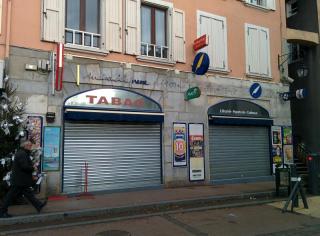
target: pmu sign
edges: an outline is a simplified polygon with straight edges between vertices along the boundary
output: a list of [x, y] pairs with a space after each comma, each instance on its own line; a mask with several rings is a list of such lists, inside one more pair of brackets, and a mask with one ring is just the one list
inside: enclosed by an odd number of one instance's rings
[[208, 54], [207, 54], [203, 52], [199, 52], [195, 57], [192, 67], [192, 72], [198, 75], [204, 75], [208, 70], [210, 64], [210, 60]]
[[200, 50], [200, 49], [205, 47], [208, 46], [209, 40], [208, 36], [206, 34], [204, 35], [203, 35], [195, 40], [194, 41], [193, 47], [194, 51], [196, 51]]

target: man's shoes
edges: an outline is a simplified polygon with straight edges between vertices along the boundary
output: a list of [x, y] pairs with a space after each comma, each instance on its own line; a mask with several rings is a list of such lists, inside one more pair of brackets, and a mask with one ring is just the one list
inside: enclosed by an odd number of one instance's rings
[[0, 218], [9, 218], [13, 216], [11, 215], [6, 212], [1, 214], [0, 213]]
[[44, 201], [44, 202], [40, 204], [40, 205], [37, 209], [38, 213], [40, 213], [43, 207], [45, 207], [47, 203], [47, 200]]

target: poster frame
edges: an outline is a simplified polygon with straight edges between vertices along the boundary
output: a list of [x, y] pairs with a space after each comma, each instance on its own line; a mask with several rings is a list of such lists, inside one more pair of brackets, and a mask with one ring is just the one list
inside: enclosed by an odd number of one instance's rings
[[[187, 123], [181, 122], [173, 122], [172, 139], [172, 153], [173, 163], [173, 167], [187, 167], [188, 165], [188, 136]], [[179, 163], [175, 161], [175, 152], [174, 148], [175, 140], [175, 126], [178, 125], [184, 125], [185, 133], [185, 140], [184, 138], [185, 144], [185, 154], [184, 152], [185, 158], [185, 162], [184, 160], [183, 164], [177, 164]]]
[[[43, 146], [43, 126], [44, 128], [43, 123], [43, 118], [42, 116], [30, 115], [31, 116], [27, 116], [28, 121], [29, 123], [29, 119], [32, 118], [39, 118], [41, 122], [40, 133], [40, 146], [38, 147], [42, 148]], [[27, 134], [27, 139], [29, 140], [30, 137], [30, 133]]]
[[[191, 182], [195, 182], [204, 181], [206, 177], [205, 164], [205, 145], [204, 128], [204, 123], [188, 123], [188, 154], [189, 174], [189, 181]], [[201, 125], [202, 127], [202, 128], [203, 146], [202, 144], [203, 152], [203, 158], [202, 156], [203, 162], [203, 178], [201, 179], [192, 179], [191, 170], [191, 158], [190, 151], [191, 153], [190, 138], [190, 127], [193, 125]]]
[[[44, 135], [43, 140], [44, 138], [43, 145], [43, 156], [42, 167], [42, 171], [48, 172], [55, 171], [60, 171], [61, 165], [60, 167], [61, 155], [61, 127], [59, 126], [44, 126]], [[52, 169], [45, 168], [45, 164], [47, 159], [52, 157], [47, 157], [45, 156], [46, 142], [46, 131], [48, 128], [52, 129], [53, 128], [58, 130], [58, 134], [57, 137], [59, 139], [58, 142], [58, 156], [57, 158], [58, 168]]]

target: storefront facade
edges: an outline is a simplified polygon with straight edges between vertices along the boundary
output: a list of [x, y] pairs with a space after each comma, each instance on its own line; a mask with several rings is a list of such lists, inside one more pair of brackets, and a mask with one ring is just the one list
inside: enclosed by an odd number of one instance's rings
[[[189, 73], [179, 73], [157, 68], [135, 66], [128, 68], [122, 64], [73, 57], [64, 63], [63, 87], [62, 91], [53, 93], [51, 82], [33, 83], [31, 94], [27, 92], [31, 85], [23, 80], [12, 80], [19, 83], [18, 93], [26, 95], [28, 101], [35, 101], [36, 105], [27, 107], [27, 113], [43, 116], [45, 127], [61, 127], [61, 134], [59, 167], [53, 171], [47, 171], [47, 193], [82, 193], [86, 181], [84, 167], [88, 164], [87, 191], [112, 191], [122, 189], [167, 186], [182, 186], [200, 184], [267, 180], [272, 178], [271, 169], [270, 125], [290, 125], [289, 105], [280, 101], [278, 93], [286, 90], [286, 86], [265, 82], [260, 84], [263, 90], [260, 98], [256, 99], [250, 95], [250, 87], [253, 83], [249, 80], [243, 80], [221, 76], [199, 76]], [[193, 155], [190, 151], [188, 136], [192, 124], [202, 125], [203, 129], [203, 165], [194, 172], [200, 171], [204, 178], [192, 179], [193, 168], [189, 158]], [[186, 125], [185, 136], [186, 165], [174, 166], [174, 126], [178, 122]], [[191, 87], [198, 87], [202, 93], [199, 97], [186, 101], [185, 92]], [[50, 121], [45, 118], [47, 111], [55, 113], [55, 121]], [[22, 53], [36, 53], [24, 49]], [[243, 168], [239, 171], [235, 171], [239, 166]], [[40, 92], [46, 87], [46, 93]], [[30, 72], [25, 75], [34, 75]], [[77, 84], [77, 75], [80, 79]]]
[[[46, 187], [41, 188], [49, 195], [62, 193], [71, 194], [87, 191], [113, 191], [133, 188], [200, 185], [214, 183], [253, 181], [272, 178], [271, 169], [271, 151], [280, 143], [270, 145], [270, 126], [291, 126], [290, 104], [283, 101], [278, 94], [289, 91], [288, 85], [281, 83], [277, 57], [281, 54], [281, 31], [279, 27], [284, 8], [282, 2], [222, 1], [218, 4], [213, 4], [209, 1], [192, 1], [189, 5], [182, 0], [167, 1], [163, 0], [125, 0], [121, 1], [91, 0], [92, 8], [84, 9], [88, 0], [83, 0], [78, 8], [70, 7], [73, 1], [42, 0], [25, 5], [4, 1], [4, 26], [9, 26], [0, 37], [5, 42], [0, 50], [3, 59], [4, 75], [17, 86], [17, 94], [26, 104], [25, 116], [37, 117], [42, 121], [39, 134], [43, 152], [42, 171], [46, 173]], [[229, 112], [222, 114], [213, 111], [222, 104], [232, 103], [242, 101], [248, 105], [248, 110], [220, 108]], [[85, 28], [86, 14], [93, 16], [93, 27]], [[264, 112], [263, 117], [256, 117], [252, 107]], [[235, 12], [241, 13], [241, 17], [235, 16]], [[236, 166], [241, 166], [240, 170], [236, 171]], [[261, 124], [262, 120], [269, 122]]]

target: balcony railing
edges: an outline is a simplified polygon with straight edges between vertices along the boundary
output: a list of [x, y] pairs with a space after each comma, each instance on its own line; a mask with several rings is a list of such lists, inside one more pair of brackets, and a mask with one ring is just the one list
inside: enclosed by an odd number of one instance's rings
[[141, 42], [141, 55], [157, 58], [166, 59], [168, 59], [168, 53], [169, 49], [167, 46], [163, 46], [152, 44]]
[[77, 45], [94, 48], [99, 48], [100, 46], [101, 34], [99, 34], [88, 32], [65, 28], [65, 42], [66, 44]]

